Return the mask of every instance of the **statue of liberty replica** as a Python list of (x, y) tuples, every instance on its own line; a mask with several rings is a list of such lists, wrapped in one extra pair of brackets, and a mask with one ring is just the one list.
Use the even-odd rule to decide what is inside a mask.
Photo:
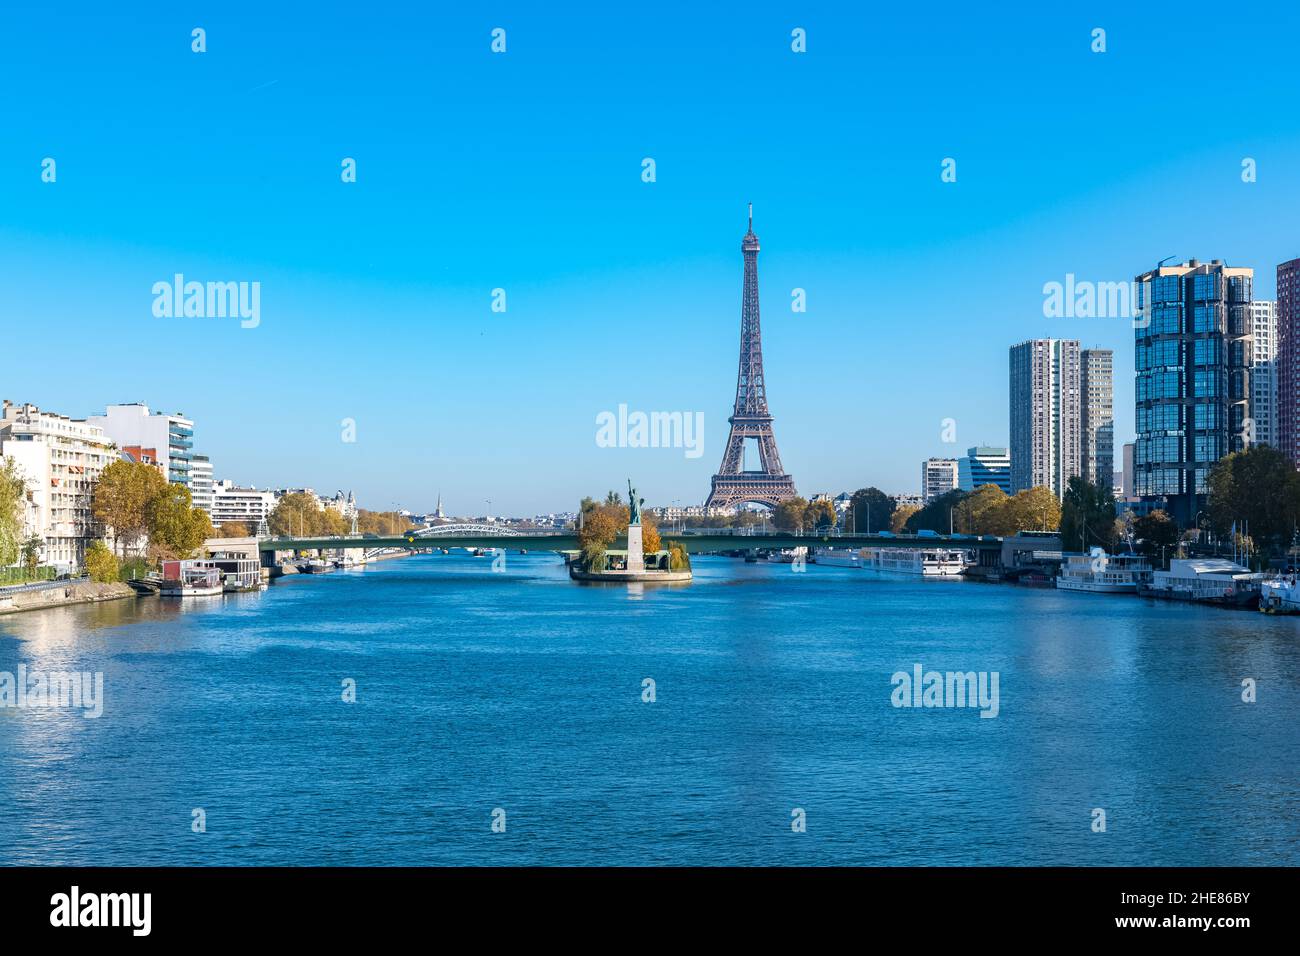
[(629, 477), (628, 481), (629, 491), (629, 524), (627, 534), (627, 556), (625, 568), (629, 571), (645, 571), (644, 563), (641, 512), (641, 507), (644, 503), (644, 499), (639, 499)]

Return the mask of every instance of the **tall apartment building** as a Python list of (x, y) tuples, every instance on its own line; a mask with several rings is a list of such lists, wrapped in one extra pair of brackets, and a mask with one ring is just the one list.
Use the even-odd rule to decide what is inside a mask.
[(1204, 264), (1193, 259), (1184, 264), (1159, 267), (1136, 277), (1138, 319), (1135, 323), (1136, 427), (1134, 491), (1138, 497), (1163, 508), (1186, 527), (1206, 505), (1208, 470), (1224, 455), (1243, 448), (1243, 429), (1248, 416), (1253, 269), (1228, 267), (1219, 259)]
[(968, 449), (966, 456), (958, 460), (958, 486), (960, 490), (969, 492), (988, 484), (997, 485), (1005, 494), (1011, 494), (1011, 468), (1009, 451), (1006, 447), (977, 446)]
[(1276, 302), (1256, 299), (1250, 303), (1251, 323), (1251, 340), (1249, 386), (1249, 419), (1251, 424), (1246, 430), (1247, 443), (1278, 446), (1277, 421), (1278, 406), (1276, 365), (1278, 344), (1277, 335)]
[(190, 485), (192, 505), (205, 511), (211, 515), (214, 496), (214, 486), (212, 465), (207, 455), (197, 455), (192, 456), (190, 472)]
[(921, 469), (921, 497), (926, 504), (934, 498), (958, 488), (958, 460), (952, 459), (929, 458), (923, 463)]
[(189, 487), (191, 482), (193, 435), (193, 422), (178, 414), (150, 413), (146, 405), (139, 403), (109, 405), (104, 416), (89, 416), (86, 421), (101, 428), (106, 435), (121, 448), (132, 446), (155, 449), (160, 463), (165, 462), (168, 480)]
[(1113, 351), (1104, 349), (1083, 349), (1080, 354), (1081, 425), (1080, 474), (1087, 480), (1100, 488), (1111, 489), (1114, 479), (1113, 361)]
[(67, 571), (81, 566), (89, 542), (102, 532), (93, 519), (91, 509), (94, 487), (102, 470), (118, 456), (114, 448), (99, 426), (41, 410), (32, 404), (15, 405), (6, 400), (0, 408), (0, 457), (12, 459), (27, 483), (24, 511), (24, 537), (36, 536), (43, 540), (40, 562)]
[(1300, 468), (1300, 258), (1296, 258), (1277, 265), (1277, 295), (1275, 314), (1277, 332), (1276, 379), (1277, 401), (1275, 421), (1278, 448), (1285, 454), (1295, 467)]
[(1010, 419), (1012, 488), (1015, 492), (1035, 487), (1047, 487), (1059, 498), (1063, 496), (1069, 478), (1082, 473), (1082, 442), (1081, 349), (1078, 340), (1040, 339), (1022, 342), (1010, 348)]

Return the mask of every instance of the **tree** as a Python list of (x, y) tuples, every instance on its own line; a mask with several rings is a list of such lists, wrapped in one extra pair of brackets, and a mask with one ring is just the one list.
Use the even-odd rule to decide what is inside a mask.
[(600, 544), (602, 552), (614, 544), (619, 534), (626, 529), (629, 519), (628, 511), (624, 506), (616, 504), (604, 504), (593, 507), (583, 515), (582, 525), (578, 533), (579, 545), (585, 550), (591, 545)]
[(892, 520), (896, 507), (896, 500), (874, 486), (855, 491), (851, 498), (845, 524), (848, 531), (861, 534), (888, 529), (892, 526)]
[(1108, 483), (1094, 485), (1081, 476), (1074, 476), (1069, 479), (1061, 509), (1060, 528), (1063, 550), (1087, 552), (1093, 547), (1099, 546), (1108, 551), (1113, 551), (1116, 540), (1115, 527), (1116, 517), (1113, 493)]
[(1219, 460), (1211, 469), (1207, 478), (1211, 526), (1221, 536), (1229, 536), (1235, 523), (1239, 532), (1248, 528), (1251, 539), (1283, 549), (1290, 544), (1300, 518), (1300, 473), (1295, 470), (1282, 452), (1267, 445), (1254, 445), (1244, 451), (1232, 453)]
[[(389, 536), (402, 534), (413, 527), (409, 519), (394, 511), (378, 512), (359, 509), (357, 513), (357, 532)], [(319, 530), (312, 530), (311, 534), (342, 534), (350, 532), (350, 524), (339, 512), (326, 508), (319, 519), (312, 519), (312, 527), (317, 528), (319, 522)], [(325, 528), (338, 528), (342, 530), (327, 532)], [(298, 520), (293, 516), (292, 521)]]
[(0, 461), (0, 566), (16, 564), (20, 557), (26, 495), (26, 483), (14, 459), (4, 456)]
[(661, 544), (661, 538), (655, 520), (647, 513), (642, 514), (642, 549), (644, 554), (652, 554), (660, 550)]
[(1153, 558), (1160, 556), (1166, 551), (1176, 546), (1178, 542), (1178, 527), (1169, 515), (1162, 510), (1157, 509), (1147, 515), (1137, 518), (1133, 524), (1134, 533), (1138, 540), (1138, 550), (1143, 554)]
[(84, 565), (86, 571), (93, 581), (100, 583), (111, 583), (119, 580), (119, 564), (117, 558), (103, 541), (95, 540), (88, 545), (85, 552)]
[(1023, 490), (1011, 497), (1006, 506), (1008, 515), (1007, 534), (1013, 534), (1022, 531), (1054, 531), (1059, 528), (1061, 517), (1061, 505), (1053, 492), (1048, 488), (1039, 486), (1034, 488)]
[(669, 541), (667, 548), (669, 555), (669, 566), (670, 570), (690, 570), (690, 562), (688, 554), (680, 543), (675, 541)]
[(994, 534), (998, 535), (1008, 533), (1009, 519), (1007, 508), (1009, 498), (996, 484), (985, 484), (965, 496), (954, 510), (954, 527), (957, 532), (968, 534)]
[(41, 549), (45, 542), (38, 535), (32, 535), (23, 542), (22, 551), (22, 563), (29, 574), (34, 573), (39, 565)]
[(246, 523), (235, 521), (222, 522), (217, 531), (216, 536), (227, 538), (247, 537), (251, 535), (251, 531)]
[(777, 505), (772, 514), (774, 526), (777, 530), (791, 532), (802, 532), (807, 519), (808, 502), (801, 497), (796, 496)]
[(956, 523), (956, 511), (968, 494), (956, 489), (936, 497), (906, 520), (905, 531), (913, 534), (924, 529), (946, 535), (950, 532), (950, 520), (953, 527)]
[(206, 539), (214, 535), (210, 518), (204, 510), (193, 507), (191, 493), (187, 487), (177, 484), (167, 484), (146, 506), (146, 517), (151, 549), (160, 557), (167, 558), (175, 557), (190, 558)]
[(807, 504), (804, 522), (805, 527), (819, 531), (829, 530), (835, 527), (838, 517), (832, 501), (822, 498)]
[(147, 532), (149, 524), (148, 509), (151, 502), (166, 491), (168, 483), (155, 466), (141, 462), (131, 462), (119, 459), (112, 462), (101, 472), (94, 491), (92, 502), (92, 514), (95, 520), (111, 530), (116, 547), (132, 550)]
[(904, 505), (896, 508), (892, 515), (889, 530), (896, 534), (904, 533), (907, 521), (915, 514), (920, 511), (920, 507), (913, 505)]

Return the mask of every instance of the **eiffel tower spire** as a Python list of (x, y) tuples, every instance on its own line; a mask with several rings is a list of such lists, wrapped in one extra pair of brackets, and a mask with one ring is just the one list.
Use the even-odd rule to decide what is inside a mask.
[[(761, 245), (752, 228), (752, 203), (750, 203), (748, 230), (741, 242), (744, 265), (742, 301), (740, 356), (734, 409), (730, 419), (731, 429), (721, 465), (713, 480), (706, 507), (733, 507), (748, 501), (773, 506), (796, 496), (793, 479), (784, 473), (772, 430), (772, 418), (768, 407), (764, 381), (757, 269), (757, 258)], [(753, 440), (757, 446), (760, 468), (756, 471), (744, 471), (744, 452), (746, 440)]]

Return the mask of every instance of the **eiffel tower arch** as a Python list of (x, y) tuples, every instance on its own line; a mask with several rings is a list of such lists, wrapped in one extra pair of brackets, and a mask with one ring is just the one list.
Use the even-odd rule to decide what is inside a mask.
[[(749, 229), (741, 241), (744, 264), (739, 371), (734, 409), (729, 421), (731, 428), (720, 468), (714, 476), (706, 507), (730, 508), (750, 502), (774, 506), (797, 496), (792, 477), (784, 473), (772, 428), (773, 418), (768, 409), (763, 368), (757, 269), (759, 241), (752, 229), (752, 204), (749, 206)], [(744, 471), (744, 443), (751, 439), (756, 442), (760, 468), (755, 471)]]

